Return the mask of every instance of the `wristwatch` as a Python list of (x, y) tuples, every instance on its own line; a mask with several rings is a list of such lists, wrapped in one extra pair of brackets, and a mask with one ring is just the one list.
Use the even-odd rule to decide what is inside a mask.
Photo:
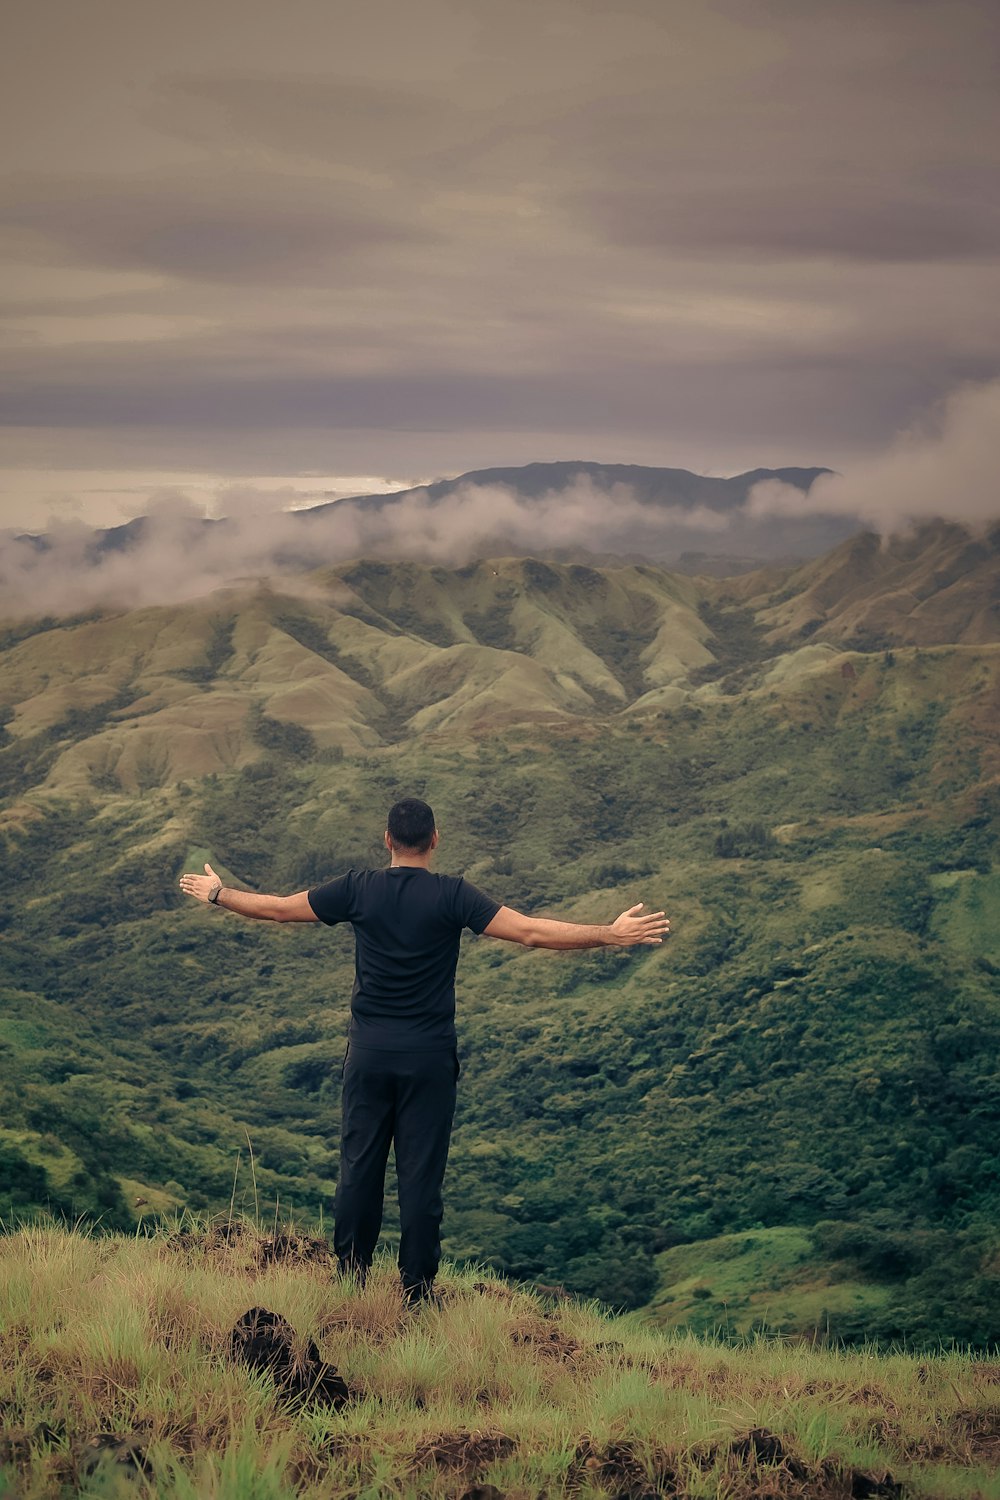
[(217, 904), (223, 885), (220, 880), (209, 892), (207, 899), (210, 904)]

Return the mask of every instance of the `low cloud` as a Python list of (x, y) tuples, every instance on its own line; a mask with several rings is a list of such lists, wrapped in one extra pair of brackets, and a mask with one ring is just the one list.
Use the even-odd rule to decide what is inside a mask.
[(703, 504), (692, 507), (643, 504), (622, 484), (607, 490), (583, 482), (529, 500), (504, 486), (463, 486), (439, 501), (420, 490), (409, 493), (403, 503), (371, 507), (333, 504), (307, 513), (287, 509), (295, 494), (286, 487), (270, 491), (248, 486), (228, 486), (216, 492), (213, 521), (184, 491), (158, 490), (151, 495), (145, 516), (122, 531), (110, 547), (106, 535), (78, 523), (55, 518), (42, 540), (0, 533), (0, 616), (64, 614), (99, 606), (131, 608), (200, 598), (220, 587), (262, 578), (299, 588), (304, 571), (364, 556), (458, 564), (489, 553), (572, 551), (652, 550), (658, 555), (693, 534), (722, 535), (729, 521), (725, 514)]
[(922, 423), (900, 434), (884, 453), (857, 463), (848, 474), (821, 475), (805, 498), (800, 491), (777, 481), (765, 481), (753, 488), (746, 504), (747, 514), (757, 519), (814, 516), (851, 516), (881, 532), (892, 531), (939, 516), (968, 523), (982, 523), (1000, 518), (1000, 379), (985, 384), (961, 388), (938, 406)]

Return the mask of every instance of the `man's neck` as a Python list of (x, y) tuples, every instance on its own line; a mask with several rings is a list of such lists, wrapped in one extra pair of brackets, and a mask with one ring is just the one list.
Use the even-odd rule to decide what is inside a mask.
[(422, 855), (403, 855), (393, 852), (390, 868), (410, 868), (429, 869), (431, 858), (430, 854)]

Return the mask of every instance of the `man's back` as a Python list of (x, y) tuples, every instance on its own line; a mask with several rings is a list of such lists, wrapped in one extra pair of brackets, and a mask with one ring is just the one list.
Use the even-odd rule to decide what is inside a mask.
[(395, 865), (378, 870), (353, 871), (309, 891), (308, 900), (317, 918), (327, 924), (351, 922), (356, 940), (355, 979), (349, 1040), (357, 1045), (388, 1050), (436, 1050), (455, 1046), (455, 978), (462, 929), (481, 933), (501, 907), (463, 878), (436, 874), (420, 866)]

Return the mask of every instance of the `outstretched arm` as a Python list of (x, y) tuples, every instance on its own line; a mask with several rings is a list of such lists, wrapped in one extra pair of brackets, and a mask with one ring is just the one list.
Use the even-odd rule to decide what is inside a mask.
[(503, 906), (484, 930), (485, 935), (529, 946), (556, 949), (580, 949), (611, 946), (653, 945), (661, 943), (665, 935), (669, 935), (670, 924), (663, 912), (642, 915), (642, 902), (620, 915), (613, 923), (605, 925), (587, 925), (523, 915), (508, 907)]
[(304, 891), (286, 897), (263, 895), (226, 888), (212, 867), (206, 862), (204, 875), (186, 873), (180, 877), (180, 890), (204, 902), (210, 902), (248, 918), (286, 922), (314, 922), (318, 920), (308, 900), (308, 893)]

